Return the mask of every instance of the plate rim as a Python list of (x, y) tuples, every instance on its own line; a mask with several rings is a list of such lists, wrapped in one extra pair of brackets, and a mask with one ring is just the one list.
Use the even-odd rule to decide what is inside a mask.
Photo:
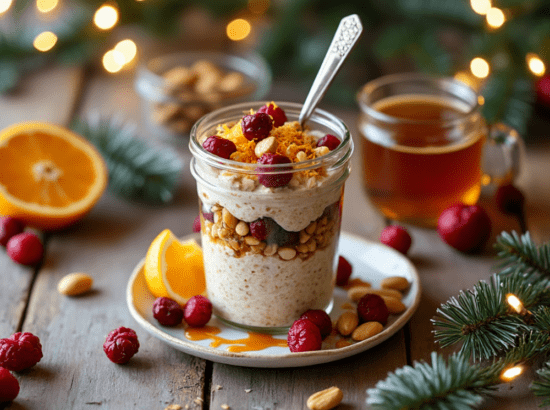
[[(126, 291), (126, 302), (131, 315), (141, 327), (153, 336), (169, 344), (173, 347), (188, 354), (212, 361), (240, 366), (277, 368), (282, 367), (299, 367), (330, 362), (348, 357), (365, 351), (381, 343), (399, 331), (410, 319), (418, 307), (421, 299), (422, 290), (419, 276), (416, 268), (409, 258), (386, 245), (346, 232), (342, 230), (340, 241), (344, 236), (351, 240), (361, 242), (368, 246), (376, 245), (385, 248), (406, 262), (414, 282), (418, 289), (410, 306), (393, 323), (378, 334), (370, 338), (342, 348), (304, 352), (291, 352), (280, 354), (273, 354), (267, 355), (256, 352), (230, 352), (225, 350), (200, 345), (173, 336), (156, 327), (140, 314), (134, 305), (135, 301), (133, 288), (138, 277), (143, 271), (145, 257), (142, 258), (134, 268), (128, 280)], [(196, 238), (199, 234), (188, 234), (178, 239), (182, 240)]]

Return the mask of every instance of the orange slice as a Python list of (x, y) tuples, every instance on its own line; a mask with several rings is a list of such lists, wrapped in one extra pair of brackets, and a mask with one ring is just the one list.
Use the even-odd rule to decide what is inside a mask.
[(155, 297), (170, 297), (182, 305), (186, 303), (189, 298), (196, 295), (206, 296), (206, 285), (205, 281), (202, 248), (193, 240), (180, 242), (169, 229), (165, 229), (153, 240), (147, 252), (144, 267), (144, 275), (148, 288)]
[(63, 228), (82, 218), (100, 198), (106, 187), (108, 178), (107, 168), (99, 152), (88, 141), (69, 130), (53, 124), (38, 122), (30, 122), (15, 125), (0, 131), (0, 214), (13, 216), (36, 228), (50, 230)]

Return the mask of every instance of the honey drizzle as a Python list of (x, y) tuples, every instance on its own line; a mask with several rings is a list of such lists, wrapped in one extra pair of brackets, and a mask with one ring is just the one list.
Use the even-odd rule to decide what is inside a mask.
[(230, 352), (242, 352), (263, 350), (270, 347), (288, 347), (287, 341), (282, 339), (277, 339), (270, 335), (248, 332), (248, 337), (243, 339), (228, 339), (217, 336), (221, 331), (220, 328), (213, 326), (205, 326), (201, 328), (186, 328), (185, 335), (188, 340), (197, 341), (211, 339), (210, 347), (216, 348), (223, 344), (227, 344), (229, 345), (226, 350)]

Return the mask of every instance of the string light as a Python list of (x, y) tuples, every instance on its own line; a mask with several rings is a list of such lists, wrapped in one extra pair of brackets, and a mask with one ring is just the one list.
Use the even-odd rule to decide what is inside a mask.
[(474, 12), (481, 15), (485, 15), (491, 8), (491, 1), (489, 0), (470, 0), (470, 4)]
[(521, 314), (525, 309), (521, 301), (516, 296), (512, 294), (508, 294), (506, 298), (507, 302), (516, 312)]
[(119, 42), (114, 48), (115, 52), (122, 55), (123, 59), (123, 65), (127, 64), (133, 60), (137, 53), (137, 48), (136, 43), (129, 39), (126, 39)]
[(39, 51), (46, 52), (53, 48), (57, 42), (57, 36), (53, 32), (47, 31), (43, 32), (36, 36), (33, 42), (33, 46)]
[(489, 75), (490, 69), (489, 65), (487, 61), (480, 57), (476, 57), (471, 61), (470, 65), (470, 69), (473, 75), (479, 78), (485, 78)]
[(257, 14), (261, 14), (265, 13), (268, 9), (270, 5), (270, 0), (248, 0), (248, 9), (253, 13)]
[(114, 27), (118, 21), (119, 14), (117, 8), (111, 5), (105, 4), (98, 9), (94, 15), (93, 21), (97, 27), (103, 30), (107, 30)]
[(111, 73), (115, 73), (121, 70), (124, 65), (124, 55), (118, 51), (112, 50), (108, 50), (104, 55), (102, 61), (104, 67), (107, 71)]
[(6, 12), (11, 7), (12, 1), (13, 0), (0, 0), (0, 14), (2, 14)]
[(37, 10), (43, 13), (46, 13), (51, 11), (56, 8), (58, 4), (58, 0), (37, 0), (36, 3)]
[(226, 31), (227, 35), (231, 40), (236, 41), (242, 40), (246, 38), (250, 34), (251, 30), (251, 25), (247, 20), (243, 19), (236, 19), (227, 24)]
[(486, 20), (488, 25), (493, 28), (499, 28), (505, 23), (506, 19), (504, 13), (501, 9), (493, 7), (487, 12), (486, 16)]
[(539, 56), (533, 53), (528, 53), (526, 56), (526, 60), (529, 68), (532, 73), (538, 76), (542, 76), (545, 74), (546, 70), (545, 64)]
[(507, 382), (512, 380), (518, 376), (523, 373), (523, 368), (520, 366), (514, 366), (514, 367), (504, 370), (501, 375), (501, 379)]

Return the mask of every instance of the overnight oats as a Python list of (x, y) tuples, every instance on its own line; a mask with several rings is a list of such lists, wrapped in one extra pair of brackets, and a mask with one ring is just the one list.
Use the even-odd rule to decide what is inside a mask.
[(259, 331), (271, 332), (282, 331), (308, 309), (331, 309), (332, 303), (344, 185), (350, 170), (349, 160), (353, 149), (352, 139), (344, 123), (328, 112), (316, 110), (303, 129), (297, 121), (301, 104), (272, 102), (264, 104), (245, 103), (217, 110), (199, 120), (191, 131), (190, 149), (193, 155), (191, 171), (196, 180), (200, 204), (201, 232), (207, 291), (216, 315), (225, 322)]

